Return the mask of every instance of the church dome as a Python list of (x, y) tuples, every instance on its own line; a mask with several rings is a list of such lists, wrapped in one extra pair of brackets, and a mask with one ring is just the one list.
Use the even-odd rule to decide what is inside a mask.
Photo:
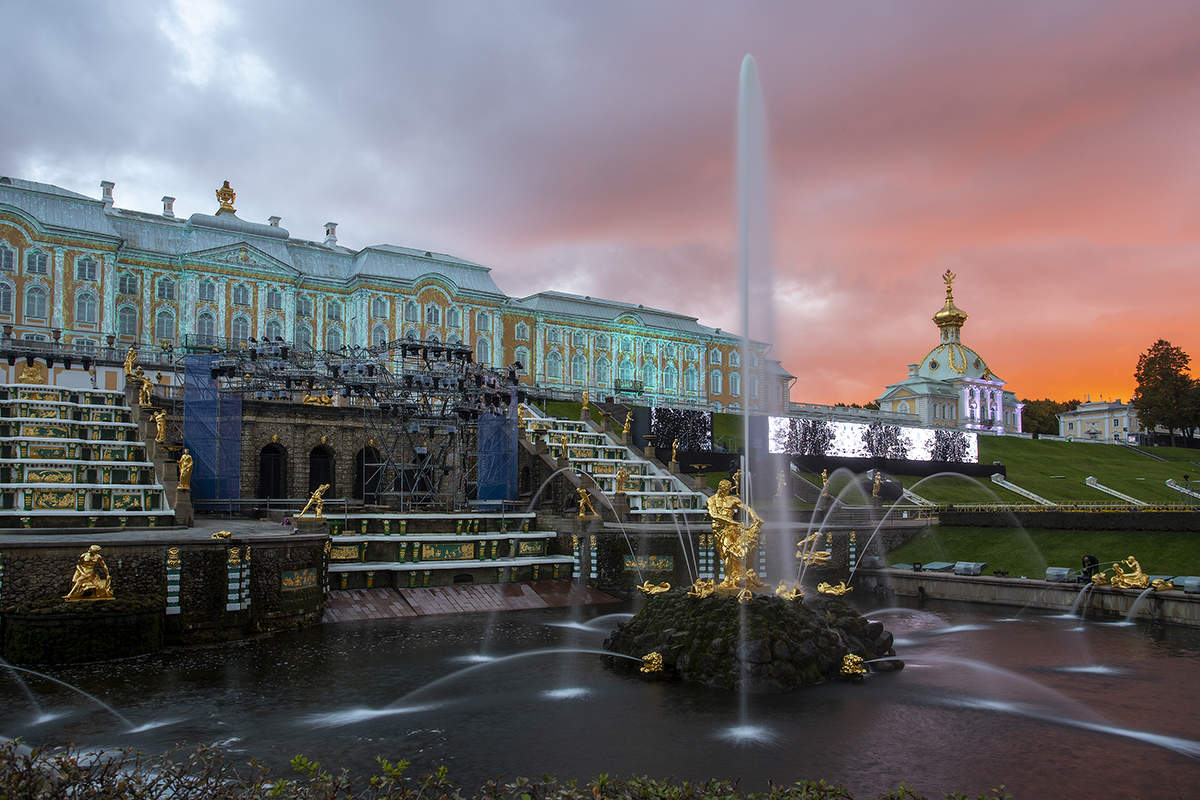
[(987, 364), (978, 353), (971, 348), (956, 342), (945, 342), (933, 348), (923, 359), (918, 366), (918, 375), (924, 378), (938, 380), (952, 380), (960, 378), (980, 378), (988, 380), (996, 379)]

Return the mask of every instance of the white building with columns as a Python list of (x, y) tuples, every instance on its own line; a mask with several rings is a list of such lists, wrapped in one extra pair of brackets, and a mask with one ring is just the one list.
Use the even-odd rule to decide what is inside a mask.
[(954, 304), (952, 284), (956, 276), (948, 270), (943, 277), (946, 287), (945, 304), (932, 318), (940, 333), (940, 342), (917, 363), (908, 365), (908, 376), (900, 382), (888, 385), (877, 400), (880, 410), (903, 414), (915, 414), (922, 424), (936, 427), (959, 428), (1000, 432), (1021, 432), (1023, 406), (1012, 392), (1004, 389), (1005, 381), (994, 374), (984, 359), (975, 351), (961, 342), (961, 329), (968, 315)]

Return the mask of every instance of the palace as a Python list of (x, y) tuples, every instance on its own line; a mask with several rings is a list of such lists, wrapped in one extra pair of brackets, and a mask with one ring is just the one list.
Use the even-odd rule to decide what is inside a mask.
[(943, 276), (946, 292), (944, 305), (932, 318), (940, 333), (940, 342), (917, 363), (908, 365), (908, 376), (900, 382), (888, 385), (877, 401), (881, 411), (916, 415), (921, 426), (948, 427), (1020, 433), (1023, 404), (1018, 402), (1015, 394), (1004, 389), (1005, 381), (995, 375), (985, 361), (975, 350), (962, 344), (961, 329), (968, 315), (955, 305), (952, 288), (955, 275), (948, 269)]
[[(58, 343), (81, 355), (105, 348), (192, 350), (263, 340), (332, 351), (405, 339), (469, 344), (477, 361), (497, 367), (520, 364), (521, 381), (577, 395), (587, 389), (595, 400), (619, 394), (638, 404), (785, 411), (792, 377), (767, 355), (769, 344), (752, 342), (748, 365), (740, 363), (740, 337), (701, 324), (692, 316), (621, 302), (548, 291), (517, 299), (501, 292), (487, 267), (447, 255), (386, 244), (354, 250), (338, 244), (336, 223), (326, 223), (323, 242), (294, 238), (273, 215), (265, 224), (239, 219), (228, 180), (217, 192), (217, 212), (176, 218), (171, 197), (164, 197), (160, 214), (116, 208), (113, 182), (103, 181), (99, 200), (54, 186), (0, 176), (0, 320), (5, 337)], [(103, 388), (118, 389), (119, 372), (107, 369), (100, 379)]]

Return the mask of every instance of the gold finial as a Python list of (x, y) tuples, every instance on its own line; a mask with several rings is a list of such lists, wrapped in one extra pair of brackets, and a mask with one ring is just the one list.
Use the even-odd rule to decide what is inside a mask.
[(217, 214), (225, 212), (231, 213), (236, 213), (236, 209), (233, 205), (236, 199), (236, 193), (230, 186), (229, 180), (225, 180), (221, 188), (216, 190), (216, 196), (220, 204)]
[(958, 276), (949, 269), (948, 268), (942, 276), (946, 286), (947, 300), (953, 300), (952, 289), (953, 282)]

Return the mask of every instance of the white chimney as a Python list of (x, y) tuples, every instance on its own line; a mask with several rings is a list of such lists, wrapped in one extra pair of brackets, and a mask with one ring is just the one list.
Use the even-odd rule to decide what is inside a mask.
[(335, 222), (327, 222), (325, 225), (325, 232), (326, 236), (325, 243), (327, 245), (336, 245), (337, 241), (336, 233), (337, 223)]
[(101, 198), (104, 206), (107, 209), (112, 208), (114, 203), (113, 192), (115, 185), (112, 181), (106, 181), (101, 181), (101, 190), (102, 194)]
[(281, 221), (281, 217), (277, 216), (272, 216), (268, 218), (268, 220), (270, 226), (278, 228)]
[(908, 377), (917, 377), (919, 365), (917, 364), (907, 364), (908, 373)]
[(168, 196), (164, 196), (161, 198), (163, 206), (162, 215), (168, 217), (174, 217), (173, 204), (176, 198)]

